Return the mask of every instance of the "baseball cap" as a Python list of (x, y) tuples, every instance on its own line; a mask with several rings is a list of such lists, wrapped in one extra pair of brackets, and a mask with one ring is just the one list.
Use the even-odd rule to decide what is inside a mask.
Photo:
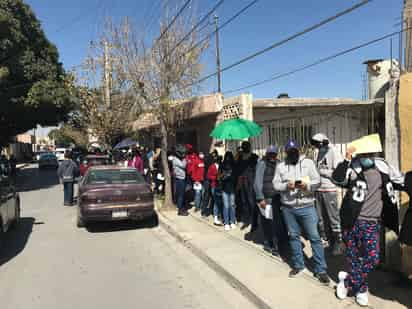
[(266, 153), (268, 154), (273, 153), (277, 154), (278, 152), (278, 147), (275, 145), (271, 145), (266, 149)]
[(292, 149), (296, 149), (298, 150), (300, 148), (298, 143), (294, 140), (290, 139), (292, 140), (289, 140), (287, 144), (285, 146), (285, 151), (288, 151)]

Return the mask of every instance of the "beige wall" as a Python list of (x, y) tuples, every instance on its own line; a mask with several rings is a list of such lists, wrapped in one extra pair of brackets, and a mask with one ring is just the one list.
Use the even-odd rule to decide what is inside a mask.
[(412, 170), (412, 107), (412, 73), (407, 73), (409, 74), (402, 75), (400, 79), (399, 108), (400, 127), (401, 145), (401, 168), (404, 172)]

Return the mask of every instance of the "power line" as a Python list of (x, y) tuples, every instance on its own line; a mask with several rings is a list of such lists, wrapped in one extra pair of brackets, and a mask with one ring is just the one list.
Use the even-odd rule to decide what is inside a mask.
[[(373, 0), (364, 0), (359, 3), (334, 15), (323, 20), (318, 23), (303, 30), (291, 36), (273, 44), (268, 47), (258, 51), (221, 69), (220, 72), (224, 72), (251, 60), (269, 51), (295, 39), (301, 36), (335, 20), (340, 17), (345, 15), (363, 6), (372, 1)], [(185, 86), (184, 89), (201, 83), (209, 79), (219, 73), (218, 71), (208, 75), (196, 81)]]
[(190, 4), (191, 0), (187, 0), (177, 13), (172, 20), (168, 25), (165, 30), (164, 30), (156, 41), (160, 41), (167, 32), (176, 21), (177, 19), (183, 12), (189, 4)]
[(168, 56), (171, 56), (172, 54), (176, 49), (178, 47), (188, 38), (191, 34), (213, 14), (218, 8), (220, 6), (223, 4), (224, 0), (220, 0), (195, 26), (193, 26), (191, 30), (176, 44), (168, 54)]
[(388, 34), (361, 44), (339, 52), (330, 56), (322, 58), (312, 63), (298, 67), (298, 68), (282, 73), (276, 75), (266, 79), (252, 83), (242, 87), (235, 89), (224, 91), (224, 94), (232, 93), (262, 85), (281, 78), (303, 71), (323, 63), (329, 61), (357, 50), (373, 44), (379, 42), (397, 35), (409, 29), (412, 29), (412, 27), (410, 28)]
[(189, 49), (187, 53), (189, 53), (200, 46), (201, 45), (206, 41), (209, 39), (219, 31), (228, 25), (232, 22), (247, 10), (252, 6), (258, 2), (260, 0), (254, 0), (244, 7), (234, 15), (226, 21), (220, 26), (216, 29), (210, 33), (204, 38), (197, 43), (191, 48)]

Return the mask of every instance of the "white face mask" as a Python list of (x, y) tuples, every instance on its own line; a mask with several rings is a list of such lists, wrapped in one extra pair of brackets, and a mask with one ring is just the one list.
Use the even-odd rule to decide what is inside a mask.
[(202, 154), (198, 156), (200, 157), (199, 158), (202, 160), (204, 159), (204, 155)]

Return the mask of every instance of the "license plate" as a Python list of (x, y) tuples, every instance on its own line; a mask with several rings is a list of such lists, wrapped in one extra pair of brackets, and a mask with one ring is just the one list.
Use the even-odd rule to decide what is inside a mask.
[(112, 218), (127, 218), (128, 216), (128, 212), (126, 211), (113, 211), (112, 214)]

